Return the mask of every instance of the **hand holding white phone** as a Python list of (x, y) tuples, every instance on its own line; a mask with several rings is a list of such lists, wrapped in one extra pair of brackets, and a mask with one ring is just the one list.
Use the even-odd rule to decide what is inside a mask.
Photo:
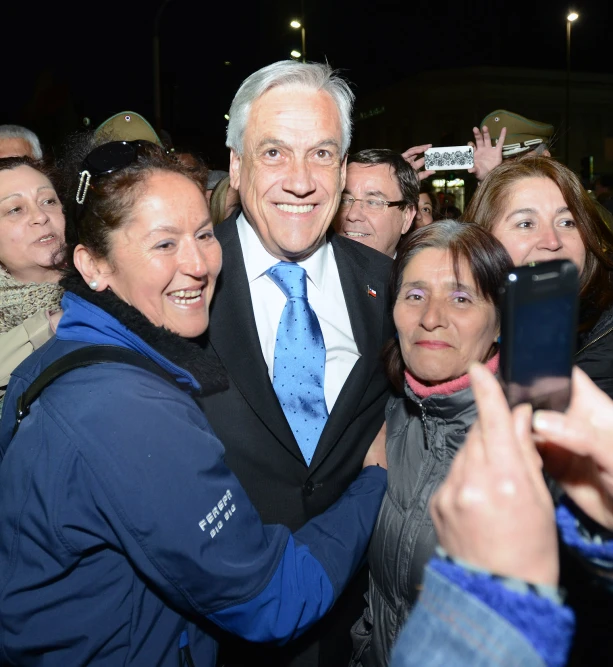
[(432, 148), (425, 151), (425, 169), (433, 171), (447, 170), (470, 169), (474, 166), (474, 154), (472, 146), (460, 146)]

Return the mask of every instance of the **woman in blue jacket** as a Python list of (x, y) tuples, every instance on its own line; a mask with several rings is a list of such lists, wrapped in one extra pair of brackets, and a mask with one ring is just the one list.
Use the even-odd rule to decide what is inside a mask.
[[(336, 505), (292, 535), (284, 526), (264, 526), (241, 486), (224, 463), (224, 450), (191, 395), (221, 389), (224, 380), (216, 368), (204, 367), (198, 346), (191, 341), (204, 333), (221, 257), (203, 192), (207, 182), (201, 173), (148, 142), (110, 142), (91, 151), (82, 163), (69, 217), (78, 232), (73, 265), (64, 281), (63, 316), (55, 338), (33, 354), (14, 372), (6, 397), (0, 439), (0, 664), (69, 665), (215, 665), (214, 625), (250, 640), (285, 642), (300, 634), (327, 612), (362, 560), (386, 486), (386, 470), (369, 464)], [(99, 363), (67, 372), (45, 389), (12, 437), (17, 397), (53, 362), (76, 349), (107, 344), (136, 352), (155, 363), (170, 379), (128, 363)]]

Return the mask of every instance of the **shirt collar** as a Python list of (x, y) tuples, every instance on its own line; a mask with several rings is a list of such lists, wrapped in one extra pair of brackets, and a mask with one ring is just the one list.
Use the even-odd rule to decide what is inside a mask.
[[(242, 212), (237, 219), (237, 229), (242, 249), (247, 274), (248, 282), (251, 283), (264, 275), (269, 268), (276, 264), (280, 261), (269, 253), (260, 241), (252, 227)], [(312, 255), (306, 259), (297, 263), (306, 270), (308, 278), (319, 291), (323, 290), (329, 255), (332, 250), (331, 243), (324, 242), (320, 248)]]

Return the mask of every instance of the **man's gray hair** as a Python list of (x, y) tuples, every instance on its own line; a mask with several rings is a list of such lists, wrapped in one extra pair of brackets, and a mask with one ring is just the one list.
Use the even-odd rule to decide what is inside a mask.
[(22, 126), (6, 124), (7, 125), (0, 125), (0, 139), (24, 139), (31, 145), (32, 151), (32, 157), (36, 160), (42, 159), (43, 154), (40, 142), (36, 134), (30, 130)]
[(339, 111), (342, 132), (341, 152), (343, 156), (347, 153), (351, 140), (351, 119), (353, 104), (355, 97), (347, 82), (338, 75), (328, 64), (312, 63), (301, 63), (291, 60), (277, 62), (260, 69), (244, 80), (234, 98), (230, 108), (226, 146), (232, 149), (239, 155), (243, 154), (243, 139), (250, 111), (254, 102), (272, 88), (280, 86), (297, 86), (324, 91), (331, 95)]

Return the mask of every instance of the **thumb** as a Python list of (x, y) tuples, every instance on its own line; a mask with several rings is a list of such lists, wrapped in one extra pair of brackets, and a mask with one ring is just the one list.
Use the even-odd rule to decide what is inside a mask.
[(578, 422), (569, 415), (553, 411), (549, 411), (537, 410), (533, 416), (533, 428), (536, 433), (544, 438), (545, 440), (570, 450), (575, 454), (584, 455), (589, 454), (589, 442), (591, 439), (586, 430), (585, 422)]

